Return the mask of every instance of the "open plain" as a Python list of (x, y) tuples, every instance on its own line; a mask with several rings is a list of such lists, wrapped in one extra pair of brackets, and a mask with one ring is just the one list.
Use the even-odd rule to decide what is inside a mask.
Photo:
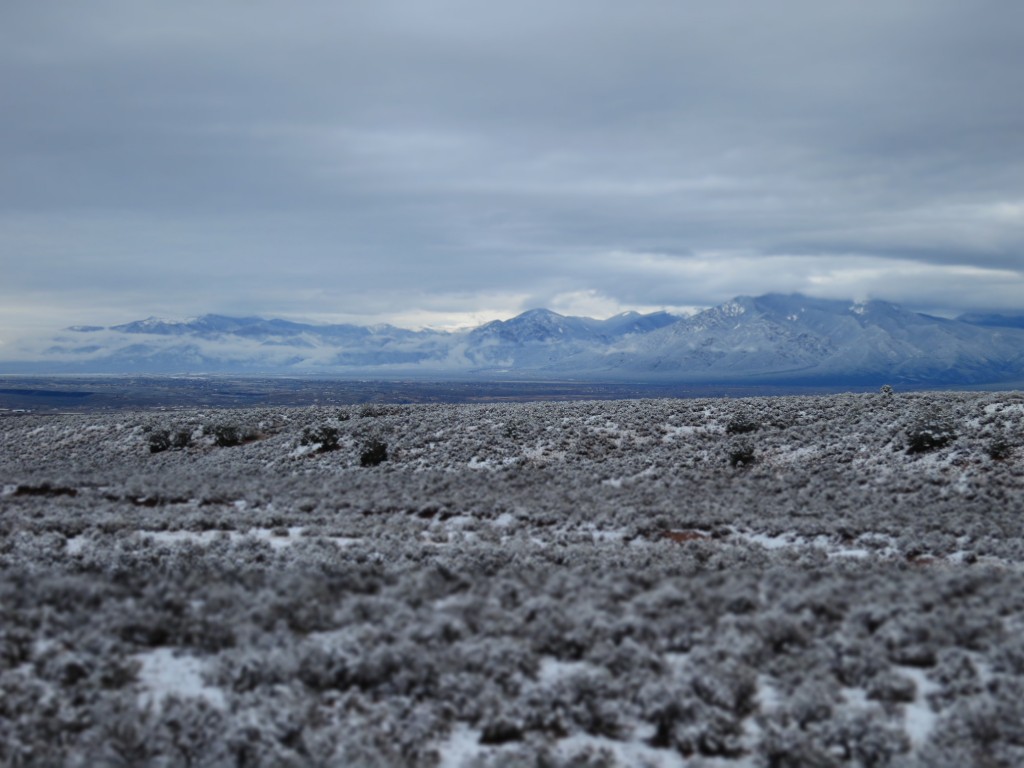
[(1018, 766), (1024, 764), (1024, 399), (1021, 393), (885, 393), (867, 395), (471, 405), (388, 405), (5, 415), (0, 424), (0, 763), (7, 765), (256, 766)]

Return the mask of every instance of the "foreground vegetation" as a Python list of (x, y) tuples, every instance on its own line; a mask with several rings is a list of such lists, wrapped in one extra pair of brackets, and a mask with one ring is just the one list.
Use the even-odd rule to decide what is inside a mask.
[(1017, 394), (883, 394), (828, 397), (140, 412), (71, 416), (22, 415), (0, 418), (0, 763), (14, 765), (421, 765), (1016, 766), (1024, 762), (1024, 396)]

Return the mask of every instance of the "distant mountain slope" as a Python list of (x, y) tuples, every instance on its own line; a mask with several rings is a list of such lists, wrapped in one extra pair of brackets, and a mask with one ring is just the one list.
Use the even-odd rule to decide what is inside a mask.
[(980, 326), (993, 327), (1024, 328), (1024, 315), (1009, 315), (972, 313), (959, 316), (957, 319), (962, 322)]
[[(233, 372), (387, 375), (412, 374), (469, 376), (519, 374), (545, 377), (675, 379), (681, 381), (816, 381), (853, 382), (887, 381), (937, 385), (1024, 380), (1024, 328), (1015, 327), (1015, 319), (972, 316), (950, 320), (914, 313), (882, 301), (856, 303), (773, 293), (758, 297), (740, 297), (686, 318), (664, 313), (626, 313), (604, 320), (567, 316), (537, 308), (505, 321), (496, 320), (464, 332), (414, 331), (388, 326), (318, 325), (275, 319), (208, 315), (185, 321), (148, 319), (106, 328), (85, 324), (66, 329), (44, 349), (27, 350), (20, 370), (130, 373)], [(17, 363), (7, 363), (0, 370), (19, 370)]]
[(586, 367), (602, 367), (609, 358), (617, 368), (641, 372), (673, 374), (686, 378), (727, 380), (742, 377), (874, 380), (880, 378), (941, 383), (995, 381), (1019, 376), (1024, 369), (1024, 332), (1013, 329), (991, 329), (909, 312), (887, 302), (873, 301), (862, 304), (774, 294), (755, 298), (741, 297), (634, 340), (586, 362)]

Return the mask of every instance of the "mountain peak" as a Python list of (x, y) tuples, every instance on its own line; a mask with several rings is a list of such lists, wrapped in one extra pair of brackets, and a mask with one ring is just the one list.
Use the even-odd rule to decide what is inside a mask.
[(563, 318), (565, 316), (545, 308), (534, 308), (525, 311), (510, 320), (542, 318), (544, 319)]
[(572, 378), (672, 378), (682, 381), (729, 382), (901, 382), (943, 384), (1024, 380), (1024, 329), (1013, 325), (1015, 319), (969, 316), (956, 320), (928, 317), (880, 300), (852, 301), (776, 293), (754, 297), (740, 296), (691, 316), (628, 311), (603, 320), (563, 315), (545, 308), (532, 308), (512, 318), (457, 332), (413, 331), (390, 326), (314, 325), (285, 320), (208, 314), (182, 322), (153, 317), (104, 329), (97, 326), (73, 326), (82, 332), (30, 350), (18, 370), (32, 364), (39, 371), (90, 373), (275, 372), (394, 375), (404, 372), (471, 375), (506, 371)]

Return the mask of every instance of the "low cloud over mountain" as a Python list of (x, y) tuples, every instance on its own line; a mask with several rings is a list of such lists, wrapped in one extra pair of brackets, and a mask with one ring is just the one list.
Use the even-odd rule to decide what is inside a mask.
[(207, 315), (188, 321), (149, 319), (106, 328), (88, 325), (73, 326), (40, 348), (15, 347), (2, 367), (9, 372), (172, 373), (238, 372), (352, 375), (419, 375), (456, 376), (523, 375), (549, 377), (670, 379), (711, 382), (744, 381), (869, 383), (880, 380), (925, 385), (1024, 380), (1024, 332), (1017, 317), (965, 316), (954, 321), (911, 312), (884, 301), (854, 303), (772, 293), (757, 298), (741, 297), (686, 318), (664, 313), (626, 313), (604, 320), (564, 316), (541, 308), (504, 321), (493, 321), (467, 331), (406, 330), (392, 326), (318, 325), (272, 319)]

